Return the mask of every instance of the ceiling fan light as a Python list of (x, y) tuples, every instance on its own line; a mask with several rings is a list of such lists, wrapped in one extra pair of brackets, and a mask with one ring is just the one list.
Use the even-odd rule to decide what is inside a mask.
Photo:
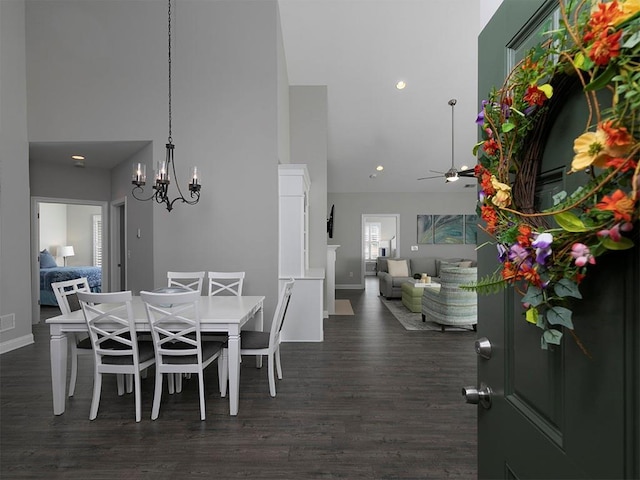
[(460, 179), (459, 178), (456, 174), (455, 176), (452, 176), (446, 177), (445, 182), (454, 182)]

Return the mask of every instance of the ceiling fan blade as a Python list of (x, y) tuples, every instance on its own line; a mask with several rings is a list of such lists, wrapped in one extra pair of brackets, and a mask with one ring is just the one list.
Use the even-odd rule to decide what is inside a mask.
[(433, 179), (436, 178), (443, 178), (443, 174), (441, 175), (433, 176), (418, 178), (417, 180)]
[(446, 173), (444, 172), (432, 170), (429, 170), (430, 172), (437, 173), (443, 175)]
[(458, 171), (458, 176), (465, 177), (475, 177), (475, 171), (472, 167), (471, 169), (467, 169)]

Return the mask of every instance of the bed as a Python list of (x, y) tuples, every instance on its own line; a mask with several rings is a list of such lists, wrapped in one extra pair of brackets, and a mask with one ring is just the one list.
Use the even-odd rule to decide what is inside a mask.
[(101, 267), (91, 266), (71, 266), (59, 267), (45, 249), (40, 252), (40, 304), (54, 306), (58, 305), (55, 295), (51, 287), (51, 283), (85, 277), (87, 278), (91, 291), (97, 293), (101, 292), (101, 286), (102, 274)]

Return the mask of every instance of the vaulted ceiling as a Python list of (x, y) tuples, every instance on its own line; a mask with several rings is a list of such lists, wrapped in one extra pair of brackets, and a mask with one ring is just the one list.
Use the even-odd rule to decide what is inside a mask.
[[(431, 171), (445, 172), (454, 163), (457, 168), (476, 164), (471, 151), (476, 140), (477, 128), (474, 122), (478, 111), (477, 86), (477, 37), (481, 29), (481, 2), (499, 4), (498, 0), (279, 0), (283, 39), (290, 85), (326, 85), (328, 94), (328, 192), (454, 192), (474, 183), (472, 178), (445, 185), (444, 177), (418, 181), (420, 177), (439, 175)], [(105, 162), (117, 162), (138, 151), (143, 145), (138, 142), (117, 142), (109, 148), (90, 143), (83, 146), (105, 156)], [(67, 161), (76, 148), (67, 144), (40, 144), (31, 146), (31, 158), (47, 157), (50, 161)], [(402, 79), (407, 87), (399, 91), (395, 84)], [(451, 98), (458, 101), (453, 109), (448, 103)], [(378, 164), (385, 170), (376, 171)]]

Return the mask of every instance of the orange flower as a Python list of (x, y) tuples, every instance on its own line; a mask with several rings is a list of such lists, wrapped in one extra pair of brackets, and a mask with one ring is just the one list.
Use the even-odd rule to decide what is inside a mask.
[(485, 141), (483, 145), (483, 149), (489, 157), (490, 156), (495, 156), (499, 149), (499, 146), (495, 139), (490, 139)]
[(611, 59), (619, 56), (620, 52), (620, 38), (622, 34), (622, 30), (610, 35), (607, 31), (602, 31), (594, 42), (589, 52), (589, 57), (596, 65), (603, 66), (608, 64)]
[(530, 246), (531, 242), (531, 236), (532, 230), (530, 226), (522, 224), (518, 228), (519, 235), (517, 237), (517, 242), (524, 247)]
[(605, 3), (603, 2), (599, 3), (592, 8), (591, 16), (588, 23), (590, 29), (588, 33), (584, 36), (583, 41), (588, 42), (602, 33), (606, 32), (618, 22), (623, 15), (623, 12), (620, 8), (619, 3), (615, 0), (614, 1)]
[(537, 85), (531, 85), (527, 88), (527, 92), (524, 96), (524, 100), (531, 106), (536, 105), (541, 107), (548, 98), (543, 90), (539, 89)]
[(498, 181), (494, 174), (492, 175), (490, 180), (492, 185), (496, 192), (494, 196), (491, 198), (491, 202), (495, 205), (501, 208), (507, 208), (511, 203), (511, 187), (503, 183)]
[(637, 162), (629, 158), (622, 158), (619, 157), (615, 158), (611, 158), (605, 163), (605, 167), (616, 169), (621, 166), (620, 173), (625, 173), (631, 170), (635, 170), (637, 166)]
[(491, 179), (492, 176), (491, 173), (485, 170), (482, 174), (480, 181), (483, 192), (488, 196), (495, 195), (496, 191), (492, 184)]
[(504, 263), (502, 272), (501, 272), (503, 279), (510, 282), (514, 282), (518, 277), (518, 268), (511, 262), (508, 261)]
[(610, 197), (606, 195), (603, 197), (601, 202), (597, 204), (595, 208), (602, 210), (613, 212), (615, 220), (620, 221), (631, 222), (634, 209), (635, 200), (627, 196), (625, 193), (618, 189)]
[(495, 232), (498, 219), (497, 212), (492, 207), (488, 206), (481, 206), (481, 217), (487, 224), (487, 230), (491, 235)]
[(521, 264), (521, 277), (523, 278), (531, 284), (541, 288), (542, 285), (542, 281), (537, 271), (532, 267), (526, 264)]
[(631, 137), (626, 128), (627, 127), (613, 127), (612, 125), (613, 121), (609, 120), (602, 123), (599, 127), (606, 133), (606, 139), (605, 143), (607, 147), (610, 147), (609, 152), (612, 156), (615, 155), (614, 149), (622, 148), (622, 153), (626, 152), (631, 143)]

